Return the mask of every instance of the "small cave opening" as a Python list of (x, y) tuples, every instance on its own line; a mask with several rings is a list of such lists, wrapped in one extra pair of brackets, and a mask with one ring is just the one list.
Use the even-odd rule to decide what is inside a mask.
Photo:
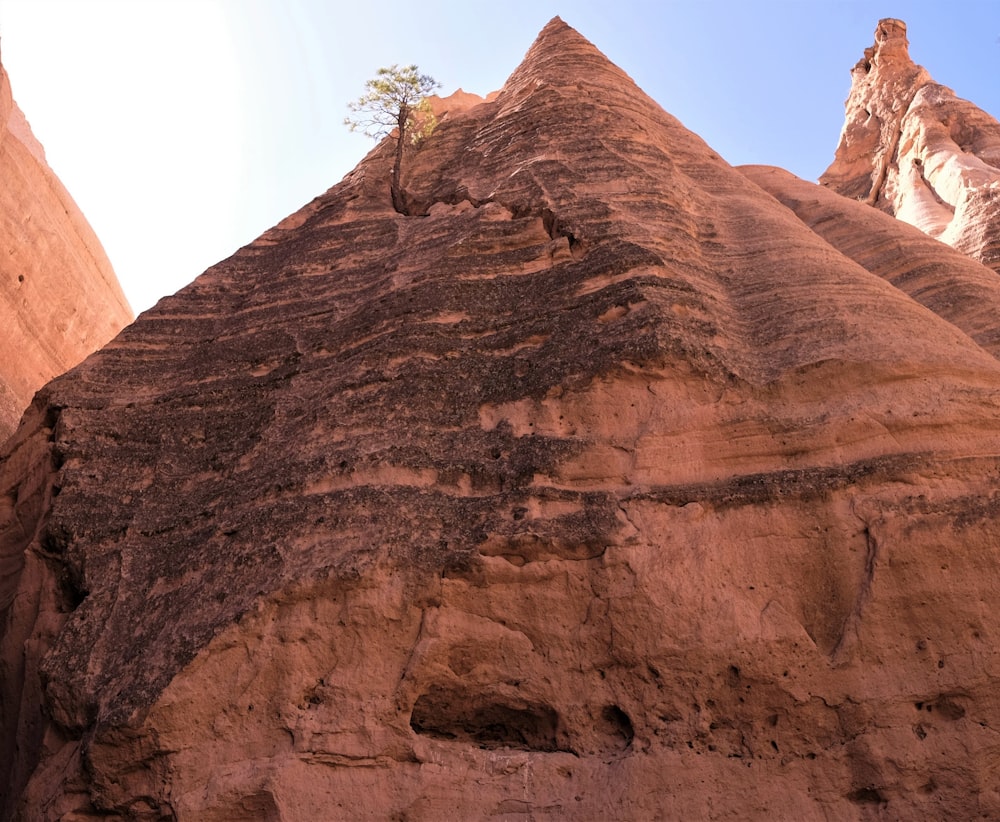
[(543, 225), (550, 238), (555, 240), (561, 237), (566, 239), (571, 250), (578, 249), (579, 242), (574, 233), (549, 209), (543, 209), (541, 213)]
[(629, 716), (617, 705), (608, 705), (603, 708), (601, 715), (603, 730), (607, 738), (614, 740), (621, 749), (627, 748), (631, 745), (635, 735), (633, 725)]
[(556, 735), (559, 719), (557, 712), (548, 705), (525, 702), (510, 703), (491, 699), (487, 694), (470, 694), (469, 692), (434, 686), (417, 699), (411, 712), (410, 725), (414, 732), (440, 739), (463, 741), (485, 748), (508, 747), (531, 751), (550, 752), (558, 750)]
[(857, 789), (851, 792), (847, 798), (852, 802), (859, 804), (884, 804), (888, 801), (878, 789), (871, 786), (865, 786)]

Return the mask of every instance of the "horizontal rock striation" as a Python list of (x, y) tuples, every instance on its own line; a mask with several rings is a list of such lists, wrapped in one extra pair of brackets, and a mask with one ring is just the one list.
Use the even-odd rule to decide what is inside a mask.
[(943, 85), (935, 83), (925, 69), (914, 64), (909, 55), (905, 23), (887, 18), (879, 23), (874, 44), (852, 71), (852, 88), (846, 104), (846, 118), (834, 160), (819, 181), (841, 194), (878, 207), (1000, 272), (1000, 122)]
[(102, 246), (68, 193), (46, 163), (43, 150), (12, 97), (8, 76), (0, 65), (0, 228), (0, 250), (4, 261), (0, 279), (0, 442), (10, 436), (35, 391), (51, 378), (69, 369), (112, 338), (133, 316)]
[(1000, 366), (985, 303), (996, 297), (971, 271), (937, 270), (932, 295), (900, 274), (915, 234), (891, 220), (877, 225), (879, 252), (832, 238), (718, 157), (558, 18), (549, 23), (496, 98), (450, 113), (405, 164), (406, 215), (390, 203), (391, 138), (328, 192), (143, 316), (99, 352), (40, 391), (0, 465), (0, 722), (3, 818), (216, 820), (573, 818), (860, 819), (994, 816), (998, 676), (997, 473), (1000, 469)]
[(993, 356), (1000, 356), (1000, 279), (993, 270), (921, 232), (865, 205), (833, 193), (825, 187), (801, 180), (783, 169), (764, 166), (742, 166), (739, 170), (790, 209), (808, 226), (837, 250), (872, 273), (884, 279), (919, 303), (953, 324)]

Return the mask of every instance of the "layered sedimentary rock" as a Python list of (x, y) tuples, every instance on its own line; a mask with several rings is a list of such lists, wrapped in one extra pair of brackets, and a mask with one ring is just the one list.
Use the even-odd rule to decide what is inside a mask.
[[(391, 139), (377, 148), (341, 183), (138, 320), (102, 350), (40, 391), (0, 466), (1, 766), (5, 818), (34, 819), (310, 820), (315, 819), (852, 819), (998, 816), (1000, 629), (996, 475), (1000, 469), (1000, 371), (992, 322), (1000, 301), (958, 252), (918, 250), (933, 271), (899, 275), (916, 233), (889, 219), (877, 225), (878, 251), (832, 238), (729, 165), (646, 96), (588, 42), (557, 19), (548, 25), (495, 99), (449, 115), (406, 163), (406, 215), (390, 204)], [(789, 179), (781, 199), (802, 198)]]
[(852, 71), (852, 88), (846, 104), (846, 118), (834, 161), (819, 181), (839, 193), (873, 205), (943, 241), (1000, 272), (1000, 122), (948, 88), (934, 82), (926, 69), (913, 63), (909, 55), (906, 26), (901, 20), (883, 19), (876, 28), (875, 41)]
[(13, 430), (35, 391), (51, 378), (70, 368), (112, 338), (133, 316), (102, 246), (76, 205), (47, 164), (43, 150), (13, 99), (7, 74), (0, 65), (0, 222), (0, 251), (3, 261), (0, 274), (0, 441), (4, 440)]
[(995, 272), (979, 262), (956, 252), (922, 232), (866, 205), (833, 193), (828, 189), (800, 179), (783, 169), (765, 166), (742, 166), (739, 170), (790, 209), (808, 226), (837, 250), (872, 273), (886, 280), (919, 303), (953, 324), (995, 357), (1000, 357), (1000, 315), (995, 311), (1000, 302), (1000, 281)]

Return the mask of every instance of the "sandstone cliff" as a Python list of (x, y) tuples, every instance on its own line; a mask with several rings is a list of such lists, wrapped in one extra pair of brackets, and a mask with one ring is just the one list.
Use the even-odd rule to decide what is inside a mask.
[(0, 65), (0, 222), (0, 251), (3, 261), (0, 277), (0, 442), (10, 435), (38, 387), (70, 368), (111, 339), (133, 316), (99, 240), (71, 198), (46, 163), (44, 152), (12, 97), (8, 76)]
[(821, 178), (821, 183), (846, 196), (869, 203), (913, 225), (1000, 272), (1000, 123), (970, 102), (957, 97), (953, 91), (934, 82), (926, 70), (914, 64), (909, 55), (906, 26), (901, 20), (883, 19), (876, 28), (875, 41), (852, 71), (852, 88), (846, 104), (846, 118), (834, 161)]
[(380, 145), (336, 187), (139, 319), (102, 350), (40, 391), (0, 465), (0, 770), (5, 818), (233, 820), (392, 819), (788, 819), (964, 818), (1000, 816), (997, 776), (1000, 498), (1000, 378), (995, 323), (1000, 301), (982, 266), (886, 217), (866, 242), (824, 228), (823, 215), (854, 221), (865, 207), (765, 169), (736, 171), (654, 103), (589, 43), (557, 19), (548, 25), (495, 99), (450, 114), (410, 160), (404, 180), (413, 217), (396, 213), (389, 200), (390, 143)]

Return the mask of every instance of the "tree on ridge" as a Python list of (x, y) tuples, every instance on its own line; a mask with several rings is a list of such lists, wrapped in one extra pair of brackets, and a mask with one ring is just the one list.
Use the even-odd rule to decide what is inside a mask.
[(377, 140), (396, 129), (396, 146), (390, 188), (393, 206), (399, 213), (406, 213), (402, 195), (401, 172), (405, 145), (408, 141), (415, 144), (431, 133), (436, 122), (427, 100), (428, 95), (441, 84), (429, 75), (420, 74), (416, 65), (401, 67), (394, 65), (377, 69), (376, 77), (365, 82), (365, 94), (347, 105), (352, 113), (344, 121), (351, 131), (360, 131)]

